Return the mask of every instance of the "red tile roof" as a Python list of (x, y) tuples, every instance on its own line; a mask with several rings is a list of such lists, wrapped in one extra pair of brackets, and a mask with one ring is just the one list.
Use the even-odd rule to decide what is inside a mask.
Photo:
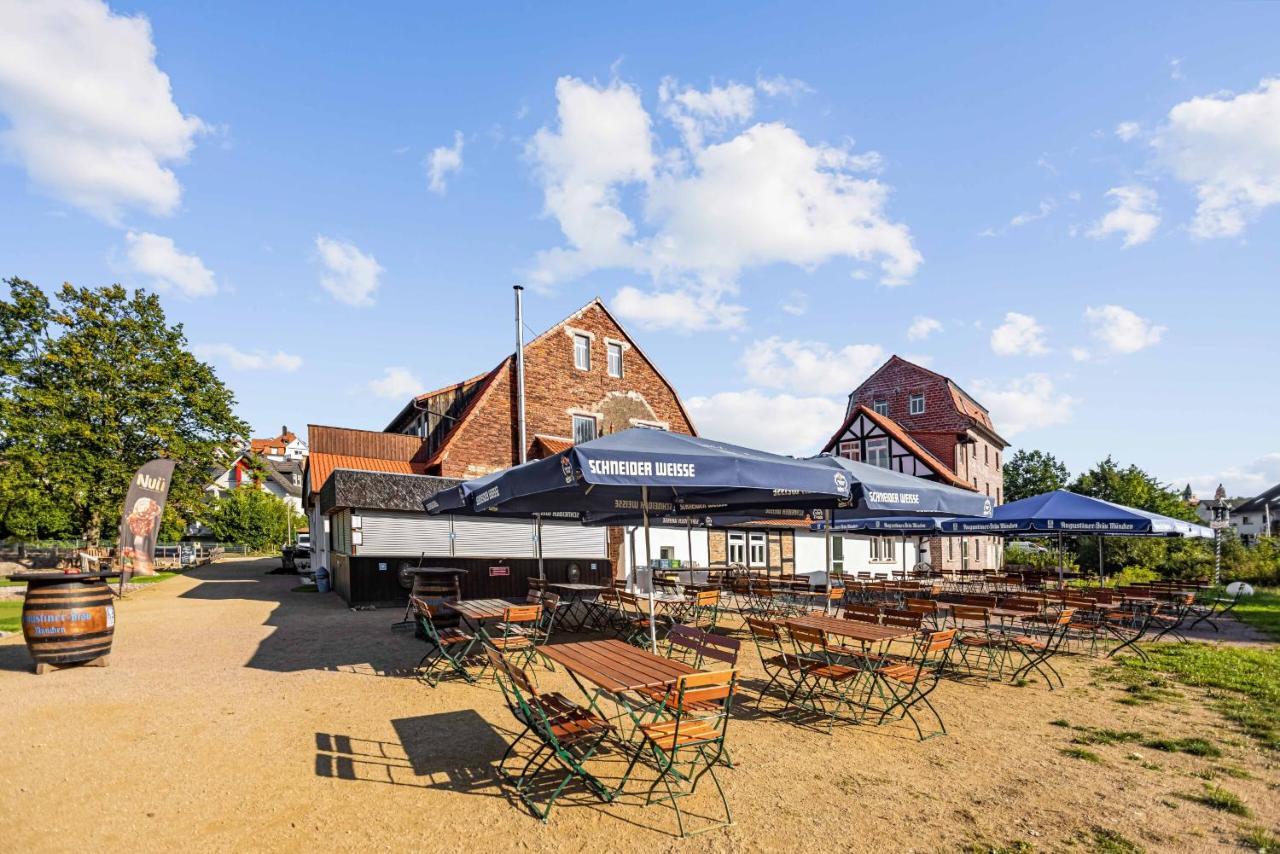
[(573, 446), (573, 442), (567, 439), (541, 434), (535, 434), (534, 439), (536, 445), (540, 445), (544, 452), (543, 456), (550, 456), (564, 451), (569, 449)]
[(338, 454), (312, 453), (309, 458), (312, 490), (318, 492), (335, 469), (350, 469), (362, 471), (372, 471), (396, 474), (425, 474), (425, 466), (410, 461), (381, 459)]

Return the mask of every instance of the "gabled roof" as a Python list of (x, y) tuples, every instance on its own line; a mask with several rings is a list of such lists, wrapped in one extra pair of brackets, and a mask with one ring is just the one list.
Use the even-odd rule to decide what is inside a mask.
[(946, 383), (955, 412), (966, 426), (975, 428), (986, 434), (994, 442), (1008, 448), (1009, 443), (995, 431), (988, 410), (951, 378), (894, 354), (855, 389), (850, 392), (849, 399), (851, 407), (859, 391), (869, 382), (878, 375), (891, 367), (902, 365)]
[(1280, 483), (1254, 497), (1240, 503), (1232, 508), (1232, 513), (1253, 512), (1261, 512), (1265, 504), (1274, 506), (1280, 503)]
[(958, 477), (949, 467), (916, 441), (895, 421), (887, 416), (880, 415), (864, 404), (856, 404), (841, 425), (822, 449), (824, 453), (832, 452), (836, 447), (840, 439), (859, 415), (864, 416), (918, 458), (942, 480), (947, 484), (974, 491), (973, 485)]
[(571, 439), (540, 434), (534, 434), (534, 440), (535, 448), (541, 448), (544, 456), (550, 456), (561, 452), (567, 450), (572, 447), (574, 443)]
[[(514, 352), (504, 357), (492, 370), (458, 383), (452, 384), (416, 397), (407, 404), (388, 425), (387, 430), (392, 430), (405, 419), (409, 412), (437, 395), (475, 388), (474, 392), (461, 412), (454, 418), (451, 428), (446, 431), (428, 465), (435, 464), (447, 453), (451, 440), (463, 427), (492, 387), (495, 380), (505, 372), (514, 372), (516, 359)], [(525, 345), (526, 350), (554, 334), (591, 309), (598, 308), (618, 329), (632, 347), (632, 352), (646, 363), (670, 390), (682, 415), (696, 436), (696, 428), (683, 402), (673, 386), (599, 297), (595, 297), (586, 304), (529, 341)]]

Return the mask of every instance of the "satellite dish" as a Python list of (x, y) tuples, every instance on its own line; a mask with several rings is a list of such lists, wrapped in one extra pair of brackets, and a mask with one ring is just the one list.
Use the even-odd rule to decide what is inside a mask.
[(1235, 598), (1246, 596), (1252, 596), (1254, 593), (1254, 588), (1247, 583), (1238, 581), (1230, 584), (1226, 587), (1227, 594)]

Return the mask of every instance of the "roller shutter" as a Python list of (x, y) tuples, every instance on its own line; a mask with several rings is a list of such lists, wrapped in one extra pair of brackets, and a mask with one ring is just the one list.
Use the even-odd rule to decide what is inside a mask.
[(441, 557), (451, 556), (451, 516), (427, 516), (423, 514), (380, 512), (364, 512), (360, 514), (362, 538), (359, 551), (362, 555), (395, 557), (423, 555)]
[(589, 527), (574, 523), (552, 522), (544, 522), (542, 529), (544, 558), (576, 558), (605, 559), (607, 555), (607, 527)]
[(509, 558), (534, 557), (533, 524), (530, 520), (475, 519), (467, 517), (454, 517), (454, 557), (500, 557)]

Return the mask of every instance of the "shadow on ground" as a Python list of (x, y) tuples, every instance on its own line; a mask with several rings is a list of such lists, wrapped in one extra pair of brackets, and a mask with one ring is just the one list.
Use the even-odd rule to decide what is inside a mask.
[(411, 625), (392, 628), (402, 614), (398, 610), (352, 611), (335, 593), (291, 592), (302, 583), (298, 576), (269, 574), (273, 561), (247, 561), (213, 564), (188, 572), (186, 577), (199, 583), (178, 598), (211, 601), (249, 600), (274, 604), (265, 624), (274, 630), (261, 642), (245, 666), (279, 672), (325, 670), (399, 677), (411, 676), (425, 649), (422, 643), (414, 638)]

